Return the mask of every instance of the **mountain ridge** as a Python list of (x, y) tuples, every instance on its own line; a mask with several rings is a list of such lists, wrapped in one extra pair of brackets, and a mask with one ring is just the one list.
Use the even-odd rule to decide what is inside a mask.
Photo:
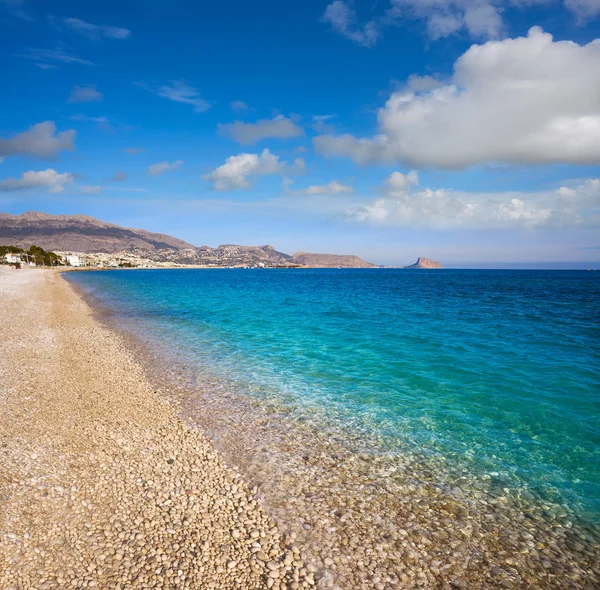
[(306, 266), (316, 268), (375, 268), (378, 266), (353, 255), (344, 255), (298, 252), (293, 255), (278, 251), (272, 245), (246, 246), (231, 244), (223, 244), (215, 248), (204, 246), (197, 247), (189, 243), (165, 234), (152, 232), (143, 229), (127, 228), (84, 215), (53, 215), (42, 212), (28, 211), (20, 215), (0, 213), (0, 245), (11, 245), (27, 248), (34, 244), (48, 251), (69, 252), (92, 254), (114, 254), (124, 252), (133, 252), (150, 261), (180, 265), (225, 266), (246, 266), (281, 267)]
[(34, 244), (47, 250), (112, 253), (124, 250), (140, 249), (145, 250), (157, 250), (171, 248), (178, 249), (195, 248), (192, 244), (164, 234), (149, 232), (142, 229), (126, 228), (85, 215), (52, 215), (41, 212), (29, 211), (17, 216), (0, 212), (0, 245), (16, 245), (22, 247), (28, 247)]

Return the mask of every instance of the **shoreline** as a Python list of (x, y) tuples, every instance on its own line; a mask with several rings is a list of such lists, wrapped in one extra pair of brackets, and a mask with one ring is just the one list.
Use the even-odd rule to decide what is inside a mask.
[[(552, 526), (525, 499), (481, 489), (463, 492), (450, 482), (436, 481), (435, 466), (407, 453), (394, 457), (381, 453), (365, 454), (301, 421), (291, 425), (285, 406), (262, 405), (259, 400), (243, 399), (226, 382), (163, 356), (120, 323), (114, 310), (99, 307), (90, 296), (58, 274), (26, 269), (24, 273), (9, 272), (18, 278), (47, 276), (19, 297), (13, 321), (30, 327), (11, 332), (10, 321), (0, 325), (5, 358), (22, 359), (27, 345), (35, 357), (26, 370), (7, 371), (4, 419), (0, 418), (2, 441), (14, 439), (8, 450), (0, 447), (0, 459), (9, 454), (9, 478), (0, 481), (0, 493), (10, 490), (8, 506), (1, 517), (0, 588), (43, 587), (84, 587), (95, 580), (87, 570), (81, 574), (82, 585), (62, 586), (56, 578), (32, 577), (6, 583), (2, 576), (4, 561), (14, 578), (31, 557), (37, 563), (54, 559), (48, 567), (56, 569), (54, 554), (31, 556), (35, 540), (22, 523), (12, 526), (21, 515), (44, 506), (49, 496), (69, 522), (57, 523), (47, 514), (54, 536), (57, 530), (70, 543), (84, 535), (77, 557), (88, 555), (92, 564), (107, 521), (111, 546), (100, 564), (115, 564), (113, 514), (104, 513), (88, 498), (108, 493), (106, 489), (70, 490), (78, 479), (97, 473), (114, 475), (113, 467), (103, 463), (80, 466), (74, 474), (64, 469), (63, 446), (70, 449), (72, 434), (79, 440), (73, 460), (78, 465), (81, 446), (99, 439), (104, 458), (117, 459), (117, 480), (128, 470), (151, 467), (153, 481), (166, 475), (147, 462), (148, 447), (154, 459), (164, 443), (162, 433), (166, 432), (171, 452), (189, 437), (200, 441), (201, 455), (210, 459), (211, 468), (232, 478), (237, 490), (231, 497), (221, 488), (228, 510), (242, 501), (265, 520), (265, 542), (273, 540), (272, 564), (285, 563), (291, 550), (291, 567), (281, 588), (313, 587), (346, 589), (455, 588), (592, 588), (600, 578), (597, 560), (598, 541), (579, 531), (566, 513), (552, 518)], [(176, 579), (171, 588), (276, 588), (282, 578), (270, 577), (267, 562), (242, 558), (230, 571), (221, 555), (208, 553), (204, 572), (192, 572), (189, 585)], [(46, 420), (58, 418), (60, 450), (41, 461), (40, 442), (18, 434), (22, 411), (27, 415), (41, 413)], [(157, 463), (170, 470), (182, 463), (179, 477), (186, 477), (198, 453), (187, 446), (172, 464)], [(149, 530), (156, 525), (157, 543), (173, 546), (172, 534), (183, 534), (163, 522), (151, 524), (156, 518), (153, 512)], [(57, 371), (42, 371), (38, 360), (55, 356), (57, 350), (69, 352)], [(166, 423), (157, 441), (153, 426), (141, 428), (143, 441), (136, 421), (155, 414)], [(211, 521), (202, 534), (221, 536), (218, 547), (232, 530)], [(55, 389), (66, 387), (87, 410), (83, 415), (73, 413), (65, 393)], [(90, 536), (94, 544), (86, 547), (89, 520), (80, 522), (98, 509), (99, 526)], [(135, 586), (121, 580), (105, 587), (165, 587), (152, 578)], [(168, 510), (177, 505), (188, 496), (181, 494), (166, 499)], [(123, 405), (135, 428), (131, 431), (118, 412)], [(132, 516), (123, 516), (117, 538), (128, 529)], [(41, 386), (50, 388), (37, 408), (35, 396)], [(93, 507), (73, 510), (82, 494)], [(142, 515), (134, 528), (145, 533), (147, 518)], [(134, 503), (136, 508), (147, 503), (148, 488)], [(22, 446), (37, 456), (33, 461), (21, 452)], [(107, 436), (105, 429), (116, 425), (117, 436)], [(137, 479), (124, 478), (137, 494)], [(302, 559), (291, 547), (292, 541), (302, 548)], [(231, 575), (247, 575), (241, 586)], [(40, 428), (41, 441), (54, 440)], [(4, 276), (0, 268), (0, 290), (4, 296)], [(71, 476), (74, 483), (64, 486), (60, 479)], [(22, 376), (33, 372), (35, 386)], [(244, 546), (253, 553), (254, 536)], [(98, 342), (89, 342), (90, 333), (98, 335)], [(290, 575), (301, 559), (303, 568)], [(191, 551), (199, 555), (197, 538)], [(187, 553), (183, 541), (176, 550)], [(101, 408), (90, 408), (100, 399)], [(33, 479), (24, 475), (34, 469)]]
[[(153, 383), (159, 383), (180, 410), (180, 415), (190, 424), (206, 433), (228, 464), (237, 465), (248, 482), (257, 486), (265, 507), (286, 533), (294, 534), (318, 572), (319, 587), (351, 588), (592, 588), (600, 578), (598, 554), (600, 527), (579, 526), (571, 513), (523, 490), (510, 491), (492, 482), (478, 481), (465, 469), (444, 480), (438, 479), (440, 463), (408, 449), (400, 456), (391, 456), (383, 444), (377, 442), (367, 451), (358, 444), (348, 446), (348, 433), (318, 427), (290, 414), (290, 408), (239, 394), (231, 384), (180, 359), (177, 350), (167, 351), (143, 341), (118, 316), (118, 310), (104, 309), (99, 319), (123, 334)], [(86, 297), (94, 308), (99, 309), (92, 295)]]
[(89, 307), (60, 274), (28, 269), (17, 273), (12, 269), (0, 269), (0, 292), (10, 312), (0, 324), (0, 349), (3, 356), (0, 419), (2, 473), (0, 487), (3, 500), (0, 516), (0, 588), (102, 588), (308, 588), (315, 584), (313, 568), (302, 560), (299, 549), (282, 536), (273, 520), (266, 514), (238, 472), (225, 464), (206, 436), (186, 426), (160, 392), (154, 388), (119, 336), (96, 321)]

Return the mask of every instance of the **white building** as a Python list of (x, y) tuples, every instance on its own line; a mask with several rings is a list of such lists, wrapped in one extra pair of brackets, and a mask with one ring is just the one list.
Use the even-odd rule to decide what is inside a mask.
[(73, 267), (81, 267), (85, 266), (85, 259), (82, 257), (78, 255), (73, 254), (69, 254), (65, 257), (68, 264)]
[(5, 256), (5, 259), (8, 264), (14, 264), (21, 261), (21, 259), (20, 254), (7, 253)]

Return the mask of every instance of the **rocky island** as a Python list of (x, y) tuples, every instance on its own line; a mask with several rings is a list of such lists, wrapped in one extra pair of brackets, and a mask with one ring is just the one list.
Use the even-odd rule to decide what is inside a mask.
[(423, 257), (419, 257), (415, 263), (411, 265), (402, 268), (415, 269), (440, 269), (444, 267), (439, 262)]

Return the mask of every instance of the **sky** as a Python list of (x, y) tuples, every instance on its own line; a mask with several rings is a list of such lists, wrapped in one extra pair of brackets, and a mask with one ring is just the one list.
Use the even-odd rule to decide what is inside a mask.
[(419, 255), (441, 261), (445, 266), (600, 267), (600, 0), (338, 0), (197, 2), (189, 0), (0, 0), (0, 66), (4, 75), (0, 97), (0, 212), (16, 214), (31, 210), (55, 214), (85, 214), (116, 224), (170, 234), (199, 246), (225, 244), (272, 245), (279, 250), (354, 254), (383, 265), (411, 264)]

